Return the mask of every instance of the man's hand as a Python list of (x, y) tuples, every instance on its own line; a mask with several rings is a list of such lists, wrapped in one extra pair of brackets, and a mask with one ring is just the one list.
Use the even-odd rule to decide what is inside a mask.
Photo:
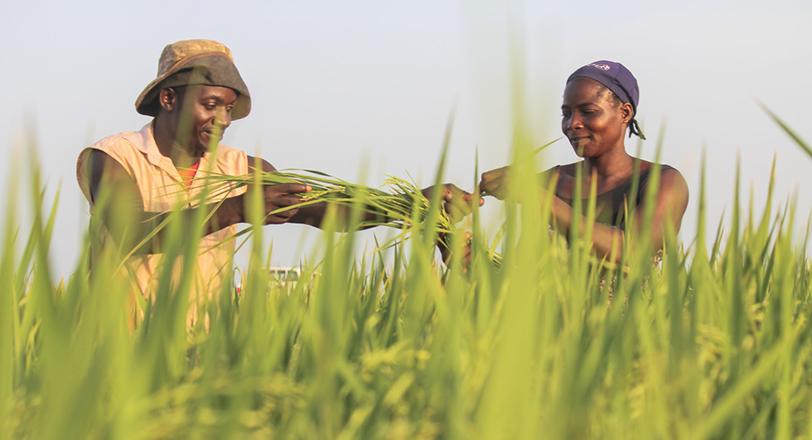
[[(438, 235), (437, 246), (441, 254), (443, 262), (447, 265), (451, 263), (452, 253), (452, 238), (451, 234), (442, 233)], [(462, 268), (463, 272), (467, 272), (470, 267), (472, 256), (472, 244), (473, 234), (469, 231), (465, 231), (463, 236), (464, 242), (462, 246), (462, 256), (460, 260), (462, 264)]]
[(482, 174), (479, 186), (482, 194), (490, 195), (500, 200), (504, 199), (507, 193), (507, 182), (509, 170), (508, 166), (487, 171)]
[[(442, 191), (441, 196), (443, 203), (443, 209), (454, 224), (472, 212), (474, 196), (452, 184), (447, 183), (439, 185), (428, 187), (421, 191), (425, 197), (431, 200), (433, 193), (437, 190)], [(484, 200), (480, 196), (477, 201), (481, 207), (484, 203)]]
[[(291, 183), (285, 184), (269, 185), (263, 185), (261, 190), (264, 203), (264, 224), (280, 224), (288, 222), (298, 211), (298, 208), (293, 208), (271, 214), (274, 211), (301, 203), (302, 199), (299, 194), (305, 193), (311, 191), (310, 185)], [(252, 200), (253, 185), (250, 185), (247, 193), (245, 194), (246, 200)], [(246, 212), (246, 219), (248, 218)]]

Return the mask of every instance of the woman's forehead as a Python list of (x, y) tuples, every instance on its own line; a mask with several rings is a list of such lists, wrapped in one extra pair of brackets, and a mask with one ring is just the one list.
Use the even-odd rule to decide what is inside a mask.
[(591, 102), (596, 102), (601, 101), (606, 98), (606, 88), (598, 82), (588, 78), (576, 78), (566, 84), (563, 96), (563, 104), (568, 105), (578, 105)]

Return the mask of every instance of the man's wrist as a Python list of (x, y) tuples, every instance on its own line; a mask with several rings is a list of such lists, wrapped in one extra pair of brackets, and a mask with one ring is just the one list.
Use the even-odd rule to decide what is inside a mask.
[(224, 201), (227, 212), (227, 218), (229, 223), (232, 224), (244, 223), (247, 217), (245, 213), (245, 194), (229, 198)]

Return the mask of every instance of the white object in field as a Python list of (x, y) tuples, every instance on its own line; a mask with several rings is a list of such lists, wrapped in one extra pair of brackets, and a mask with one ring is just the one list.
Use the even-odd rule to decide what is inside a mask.
[(298, 281), (301, 275), (301, 267), (270, 267), (270, 275), (275, 279), (282, 283), (287, 282), (294, 282)]

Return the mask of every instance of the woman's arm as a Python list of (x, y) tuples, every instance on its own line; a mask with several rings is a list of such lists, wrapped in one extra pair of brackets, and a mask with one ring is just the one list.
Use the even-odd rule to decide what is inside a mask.
[[(661, 249), (667, 223), (671, 224), (675, 232), (679, 231), (682, 218), (687, 206), (689, 194), (687, 184), (683, 176), (676, 170), (670, 168), (662, 171), (659, 188), (654, 201), (654, 210), (649, 231), (651, 243), (655, 251)], [(620, 259), (624, 238), (624, 229), (595, 222), (592, 226), (592, 241), (595, 252), (598, 257), (605, 258), (612, 262), (616, 262)], [(565, 233), (574, 225), (574, 212), (568, 204), (554, 195), (551, 210), (552, 220), (560, 232)], [(638, 232), (642, 232), (642, 226), (644, 219), (646, 208), (644, 200), (636, 209), (634, 224)], [(586, 226), (586, 218), (582, 215), (580, 219), (581, 230), (578, 234), (582, 234)]]

